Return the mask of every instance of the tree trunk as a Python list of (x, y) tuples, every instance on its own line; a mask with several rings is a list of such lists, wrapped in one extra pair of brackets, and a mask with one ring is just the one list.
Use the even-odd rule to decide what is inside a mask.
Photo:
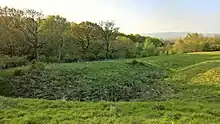
[(58, 52), (58, 60), (61, 60), (61, 47), (59, 45)]
[(35, 46), (35, 59), (38, 60), (39, 60), (39, 51), (37, 46)]
[(65, 46), (65, 41), (64, 43), (65, 40), (63, 35), (62, 38), (62, 44), (63, 45), (59, 46), (58, 51), (58, 59), (61, 60), (62, 53), (62, 49), (63, 50)]
[(109, 44), (110, 43), (106, 42), (106, 57), (108, 60), (109, 56)]

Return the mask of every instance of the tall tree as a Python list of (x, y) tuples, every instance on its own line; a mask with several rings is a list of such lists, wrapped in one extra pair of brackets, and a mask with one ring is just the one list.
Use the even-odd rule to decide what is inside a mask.
[(81, 22), (80, 24), (72, 26), (72, 37), (74, 38), (76, 42), (80, 47), (83, 53), (86, 54), (91, 47), (92, 43), (93, 42), (97, 40), (98, 40), (99, 32), (99, 26), (96, 24), (91, 22), (85, 21), (87, 22)]
[(20, 55), (22, 50), (22, 45), (24, 40), (21, 33), (19, 29), (16, 25), (16, 24), (20, 22), (17, 21), (21, 18), (21, 15), (22, 11), (14, 9), (15, 8), (10, 8), (6, 7), (2, 8), (0, 6), (0, 41), (1, 45), (0, 48), (2, 53), (7, 54), (12, 56), (16, 55)]
[(142, 36), (138, 34), (133, 35), (135, 34), (130, 34), (126, 36), (131, 39), (133, 42), (138, 43), (144, 43), (146, 38), (147, 37)]
[(161, 47), (165, 45), (165, 43), (161, 40), (157, 38), (150, 37), (146, 37), (146, 41), (147, 40), (151, 42), (157, 47)]
[(58, 59), (60, 60), (64, 50), (66, 44), (67, 38), (68, 33), (70, 28), (70, 24), (71, 23), (67, 22), (66, 18), (64, 18), (58, 15), (54, 16), (53, 14), (53, 16), (49, 16), (42, 21), (41, 25), (41, 29), (43, 29), (43, 34), (46, 35), (47, 38), (46, 38), (48, 42), (47, 41), (48, 46), (46, 47), (56, 50), (55, 53), (56, 54), (58, 55)]
[(42, 20), (43, 14), (34, 10), (28, 9), (27, 9), (23, 11), (22, 16), (22, 20), (21, 18), (20, 23), (16, 23), (19, 28), (23, 33), (30, 48), (33, 50), (34, 56), (35, 59), (39, 59), (39, 48), (41, 48), (44, 44), (43, 40), (41, 39), (40, 34), (42, 30), (41, 28), (40, 30), (40, 23)]
[(109, 59), (110, 46), (110, 42), (116, 40), (116, 36), (117, 38), (119, 28), (117, 27), (115, 27), (115, 25), (114, 21), (101, 21), (99, 25), (100, 26), (101, 38), (104, 42), (104, 48), (106, 52), (105, 54), (107, 59), (108, 57)]
[(119, 58), (131, 58), (135, 56), (136, 46), (134, 42), (129, 38), (125, 36), (118, 36), (116, 41), (114, 43), (113, 41), (112, 47), (114, 48), (112, 48), (115, 53), (112, 54), (117, 54)]

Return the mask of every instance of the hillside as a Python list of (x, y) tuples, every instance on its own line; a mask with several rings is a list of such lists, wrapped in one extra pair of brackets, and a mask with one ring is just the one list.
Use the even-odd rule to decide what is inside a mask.
[(164, 39), (172, 39), (181, 38), (186, 36), (188, 32), (157, 32), (159, 33), (155, 32), (157, 33), (145, 33), (141, 34), (144, 36), (148, 36)]
[[(148, 36), (164, 39), (176, 39), (185, 37), (188, 33), (192, 33), (190, 32), (157, 32), (155, 33), (145, 33), (141, 34), (144, 36)], [(205, 36), (211, 36), (209, 37), (218, 36), (220, 35), (217, 33), (201, 33)]]
[[(196, 53), (156, 56), (133, 60), (120, 60), (100, 62), (75, 63), (63, 64), (46, 64), (45, 69), (32, 71), (20, 76), (12, 76), (13, 69), (8, 70), (4, 70), (0, 72), (1, 77), (0, 82), (1, 87), (0, 92), (0, 123), (72, 123), (126, 123), (130, 124), (155, 123), (167, 124), (176, 123), (220, 123), (220, 81), (219, 77), (220, 73), (220, 52), (207, 52), (205, 53)], [(28, 67), (22, 67), (24, 70)]]

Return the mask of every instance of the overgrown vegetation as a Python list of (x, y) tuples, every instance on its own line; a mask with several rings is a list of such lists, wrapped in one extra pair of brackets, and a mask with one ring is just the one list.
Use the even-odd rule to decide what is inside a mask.
[[(0, 120), (4, 123), (94, 123), (162, 123), (218, 123), (220, 114), (219, 106), (220, 94), (219, 96), (220, 86), (218, 80), (220, 52), (211, 52), (209, 53), (180, 54), (169, 56), (161, 56), (130, 60), (123, 60), (100, 62), (77, 63), (61, 64), (47, 64), (44, 68), (38, 69), (33, 69), (24, 75), (18, 76), (9, 75), (0, 79), (0, 82), (5, 81), (8, 83), (1, 83), (1, 93), (7, 96), (16, 97), (43, 98), (46, 99), (62, 99), (60, 100), (52, 101), (36, 99), (19, 99), (0, 97)], [(10, 68), (10, 71), (2, 70), (0, 74), (7, 73), (14, 73)], [(146, 92), (139, 92), (138, 88), (143, 88)], [(86, 102), (68, 101), (65, 100), (81, 100)], [(142, 102), (121, 102), (122, 101), (144, 101)], [(106, 100), (115, 101), (120, 102), (104, 102)], [(103, 100), (103, 102), (88, 102), (89, 101), (98, 101)], [(140, 97), (139, 93), (144, 93), (144, 96)], [(30, 65), (29, 69), (25, 68), (19, 68), (25, 70), (30, 70)], [(109, 95), (108, 98), (104, 95)]]
[(101, 21), (99, 24), (87, 21), (79, 23), (70, 22), (65, 18), (58, 15), (53, 15), (45, 16), (41, 13), (34, 10), (27, 9), (23, 10), (5, 7), (0, 7), (0, 97), (0, 116), (0, 123), (72, 123), (131, 123), (129, 124), (143, 123), (219, 123), (220, 113), (219, 105), (220, 99), (220, 52), (200, 52), (203, 51), (216, 51), (220, 50), (220, 37), (207, 37), (197, 33), (190, 33), (185, 37), (172, 42), (151, 37), (141, 36), (138, 34), (125, 34), (120, 32), (113, 21)]
[(113, 62), (91, 63), (82, 63), (74, 65), (72, 64), (60, 64), (59, 66), (53, 64), (48, 66), (46, 69), (42, 68), (41, 64), (36, 64), (32, 66), (33, 70), (24, 74), (25, 75), (17, 76), (21, 72), (16, 70), (16, 77), (12, 77), (6, 78), (4, 82), (0, 84), (1, 86), (1, 95), (5, 96), (16, 97), (34, 98), (55, 99), (75, 100), (86, 101), (98, 101), (102, 100), (107, 101), (133, 101), (156, 100), (163, 100), (172, 92), (172, 88), (164, 83), (163, 82), (163, 78), (168, 74), (163, 70), (159, 69), (153, 66), (146, 63), (138, 62), (135, 64), (133, 60), (130, 65), (123, 62)]
[(14, 68), (15, 67), (24, 66), (28, 64), (29, 63), (27, 59), (25, 58), (27, 57), (18, 57), (16, 56), (10, 57), (6, 55), (2, 56), (0, 54), (0, 70), (3, 69)]

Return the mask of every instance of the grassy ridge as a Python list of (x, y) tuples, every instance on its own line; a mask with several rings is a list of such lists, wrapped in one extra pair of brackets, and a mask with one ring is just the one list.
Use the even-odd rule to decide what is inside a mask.
[[(168, 56), (162, 56), (145, 58), (137, 60), (146, 64), (146, 66), (138, 65), (133, 65), (125, 64), (132, 60), (124, 60), (108, 62), (99, 62), (68, 64), (54, 64), (46, 66), (46, 70), (55, 71), (53, 74), (61, 74), (63, 73), (57, 73), (68, 70), (70, 71), (77, 70), (83, 73), (81, 74), (79, 79), (85, 82), (91, 82), (96, 81), (98, 84), (103, 82), (114, 83), (118, 81), (113, 79), (120, 79), (117, 83), (130, 80), (138, 80), (144, 78), (144, 80), (153, 80), (155, 85), (148, 85), (150, 89), (155, 86), (159, 89), (158, 86), (161, 87), (172, 85), (173, 92), (166, 92), (170, 89), (155, 90), (165, 94), (162, 98), (160, 94), (157, 98), (161, 101), (156, 101), (153, 99), (143, 102), (75, 102), (58, 100), (54, 101), (35, 99), (28, 99), (0, 97), (0, 122), (9, 123), (71, 123), (125, 123), (132, 124), (153, 123), (157, 124), (186, 123), (202, 123), (206, 124), (211, 123), (220, 123), (220, 108), (219, 104), (220, 100), (220, 84), (219, 80), (220, 70), (220, 52), (215, 52), (213, 53), (204, 53), (184, 54)], [(156, 93), (152, 89), (152, 94)], [(62, 75), (67, 75), (69, 72), (64, 74)], [(144, 84), (148, 84), (145, 81)], [(55, 91), (54, 94), (58, 94)], [(109, 81), (107, 80), (111, 77)]]

